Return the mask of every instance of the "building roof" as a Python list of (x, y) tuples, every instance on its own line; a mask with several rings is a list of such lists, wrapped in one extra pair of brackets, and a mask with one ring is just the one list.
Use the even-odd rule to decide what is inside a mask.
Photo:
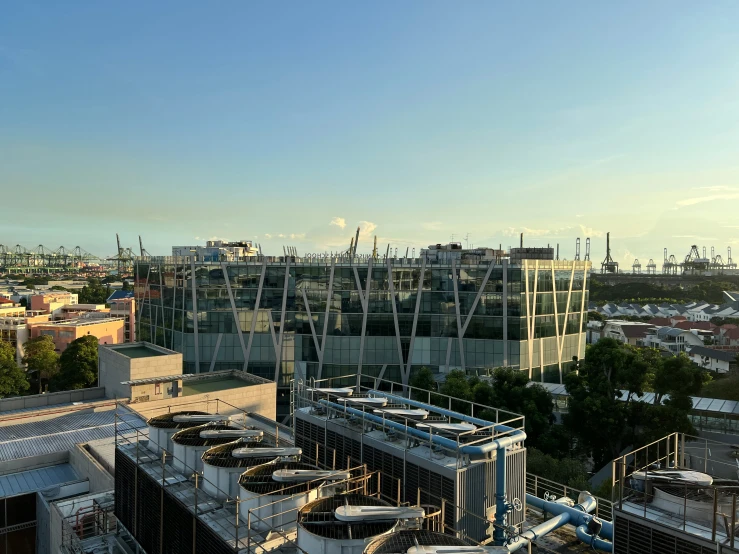
[(106, 303), (111, 302), (113, 300), (117, 300), (129, 298), (134, 298), (134, 292), (130, 291), (116, 290), (107, 298)]
[(686, 321), (680, 321), (675, 324), (674, 327), (686, 330), (694, 330), (692, 329), (711, 331), (716, 327), (714, 324), (709, 321), (698, 321), (694, 322)]
[(620, 327), (624, 335), (628, 338), (641, 338), (645, 336), (650, 331), (651, 327), (646, 325), (632, 324), (634, 325), (624, 325)]
[(136, 414), (124, 406), (111, 401), (107, 410), (98, 406), (99, 411), (91, 412), (87, 409), (74, 406), (57, 417), (50, 419), (46, 418), (42, 421), (28, 421), (32, 416), (32, 412), (26, 412), (17, 418), (4, 419), (0, 425), (0, 462), (10, 460), (71, 450), (77, 444), (115, 436), (116, 411), (126, 417), (127, 427), (131, 429), (145, 427), (145, 422)]
[(648, 321), (649, 324), (657, 326), (670, 326), (672, 321), (668, 318), (656, 317), (658, 318), (653, 318)]
[(9, 497), (32, 492), (40, 491), (53, 486), (80, 480), (70, 464), (66, 463), (15, 473), (0, 476), (0, 498)]
[(689, 351), (689, 355), (697, 355), (731, 363), (735, 362), (739, 355), (739, 351), (717, 349), (700, 346), (694, 346)]

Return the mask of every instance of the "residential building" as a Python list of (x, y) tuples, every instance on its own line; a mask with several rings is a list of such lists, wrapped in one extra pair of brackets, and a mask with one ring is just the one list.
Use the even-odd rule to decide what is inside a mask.
[(665, 351), (675, 355), (684, 352), (691, 347), (704, 345), (704, 338), (691, 331), (673, 327), (653, 327), (643, 338), (641, 344), (653, 348)]
[(114, 294), (107, 300), (110, 307), (109, 312), (111, 317), (120, 317), (124, 318), (125, 324), (124, 342), (136, 342), (136, 300), (132, 297), (122, 297), (112, 298)]
[(618, 320), (606, 320), (601, 336), (604, 337), (612, 338), (626, 344), (634, 346), (642, 345), (643, 341), (646, 336), (654, 327), (647, 323), (637, 322), (633, 322)]
[(55, 311), (55, 320), (65, 320), (78, 319), (90, 315), (95, 314), (94, 317), (98, 314), (105, 314), (99, 317), (109, 317), (110, 309), (106, 308), (105, 304), (68, 304)]
[(701, 367), (717, 373), (726, 373), (737, 369), (737, 360), (739, 356), (739, 346), (730, 347), (715, 347), (693, 346), (688, 351), (688, 355), (697, 365)]
[(56, 351), (62, 354), (70, 343), (79, 338), (89, 335), (95, 336), (100, 344), (119, 344), (124, 342), (124, 329), (125, 323), (123, 318), (111, 318), (107, 317), (102, 319), (85, 318), (63, 321), (53, 321), (35, 324), (31, 328), (31, 338), (42, 336), (50, 336), (54, 342)]
[(16, 363), (22, 366), (22, 359), (24, 355), (24, 346), (27, 340), (31, 339), (30, 330), (33, 324), (48, 322), (51, 315), (36, 311), (26, 310), (26, 308), (15, 305), (11, 307), (4, 307), (0, 306), (0, 339), (10, 343), (15, 348), (16, 356)]
[(30, 309), (37, 311), (43, 311), (52, 314), (52, 317), (57, 317), (65, 306), (78, 304), (78, 294), (61, 291), (53, 291), (40, 294), (34, 294), (30, 296), (29, 303)]

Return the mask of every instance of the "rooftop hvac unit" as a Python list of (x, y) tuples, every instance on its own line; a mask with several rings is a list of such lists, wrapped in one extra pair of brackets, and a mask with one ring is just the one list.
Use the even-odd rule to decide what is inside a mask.
[(235, 441), (210, 448), (202, 456), (204, 481), (202, 487), (205, 492), (223, 501), (228, 497), (235, 498), (240, 494), (238, 482), (240, 475), (249, 468), (273, 461), (278, 458), (292, 457), (298, 460), (302, 451), (298, 448), (275, 448), (275, 438), (268, 434), (261, 440), (257, 440), (247, 437), (240, 438)]
[(335, 494), (337, 487), (329, 483), (348, 478), (349, 474), (344, 471), (325, 471), (306, 463), (287, 461), (276, 461), (251, 468), (242, 474), (239, 481), (241, 503), (238, 516), (244, 521), (249, 521), (248, 511), (252, 510), (251, 523), (253, 529), (260, 531), (283, 528), (295, 523), (298, 508), (323, 496)]
[(482, 553), (486, 552), (480, 547), (473, 547), (468, 543), (451, 535), (425, 530), (406, 530), (384, 535), (370, 542), (364, 550), (364, 554), (404, 554), (409, 553), (416, 554), (437, 552), (460, 553), (475, 552)]
[[(255, 431), (224, 422), (210, 422), (205, 424), (179, 431), (172, 436), (173, 450), (173, 467), (178, 471), (185, 474), (203, 471), (203, 462), (201, 458), (204, 453), (212, 447), (231, 442), (240, 437), (246, 431)], [(252, 438), (261, 437), (262, 432), (258, 431)], [(226, 434), (218, 432), (228, 431)]]
[(297, 544), (303, 551), (318, 554), (362, 554), (368, 539), (389, 533), (398, 527), (399, 519), (390, 512), (384, 516), (377, 512), (363, 520), (359, 518), (351, 521), (344, 521), (336, 511), (348, 507), (364, 507), (382, 511), (395, 510), (392, 506), (384, 500), (359, 494), (340, 494), (319, 499), (305, 505), (298, 511), (297, 524)]
[(171, 440), (172, 435), (180, 430), (196, 426), (201, 425), (207, 421), (222, 420), (227, 416), (213, 415), (198, 411), (180, 411), (160, 415), (150, 418), (147, 422), (149, 433), (149, 449), (159, 454), (163, 448), (169, 452), (173, 452), (173, 444)]

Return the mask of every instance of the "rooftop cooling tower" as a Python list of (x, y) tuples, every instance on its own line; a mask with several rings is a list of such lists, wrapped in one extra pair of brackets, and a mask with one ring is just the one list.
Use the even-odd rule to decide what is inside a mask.
[[(166, 449), (169, 453), (173, 452), (173, 444), (171, 440), (172, 435), (180, 430), (200, 425), (208, 421), (222, 420), (227, 419), (226, 416), (216, 415), (211, 415), (204, 412), (196, 411), (180, 411), (160, 415), (150, 418), (147, 422), (149, 433), (149, 449), (159, 454), (162, 449)], [(202, 420), (206, 417), (210, 419)]]
[[(384, 500), (359, 494), (340, 494), (318, 499), (305, 505), (298, 511), (297, 526), (297, 546), (310, 554), (362, 554), (368, 539), (391, 532), (399, 525), (397, 514), (392, 513), (393, 507)], [(370, 507), (375, 509), (374, 513), (363, 519), (359, 517), (350, 521), (343, 521), (336, 510), (348, 507)]]
[(263, 434), (262, 430), (247, 429), (231, 424), (219, 422), (212, 422), (179, 431), (172, 436), (173, 450), (173, 468), (185, 474), (195, 471), (203, 472), (203, 463), (201, 458), (203, 453), (214, 446), (221, 445), (242, 437), (256, 439), (261, 438)]

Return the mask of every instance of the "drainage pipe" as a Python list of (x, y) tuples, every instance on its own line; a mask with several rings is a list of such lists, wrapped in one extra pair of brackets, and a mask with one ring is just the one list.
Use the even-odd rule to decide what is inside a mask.
[[(321, 398), (319, 403), (333, 408), (340, 412), (348, 413), (411, 435), (426, 441), (430, 441), (446, 448), (460, 452), (476, 459), (487, 458), (492, 451), (496, 449), (496, 478), (495, 491), (496, 507), (493, 537), (496, 544), (504, 544), (506, 538), (507, 516), (512, 507), (506, 497), (506, 448), (522, 442), (527, 438), (524, 431), (512, 429), (513, 433), (509, 435), (495, 439), (483, 445), (461, 445), (456, 441), (432, 433), (428, 433), (391, 420), (382, 418), (348, 406), (337, 404)], [(486, 426), (494, 424), (477, 419)], [(418, 403), (422, 406), (428, 407), (426, 404)], [(461, 414), (457, 414), (453, 417), (457, 417)]]
[[(613, 552), (613, 543), (594, 536), (588, 533), (587, 525), (581, 525), (576, 528), (576, 534), (579, 540), (595, 549), (606, 552)], [(603, 522), (605, 528), (605, 522)]]
[[(535, 507), (545, 512), (557, 515), (564, 513), (569, 513), (571, 517), (571, 524), (576, 526), (585, 525), (592, 519), (592, 515), (588, 513), (595, 509), (596, 501), (592, 495), (588, 495), (582, 503), (572, 507), (557, 502), (547, 501), (532, 495), (526, 493), (526, 498), (527, 504)], [(599, 535), (609, 540), (613, 538), (613, 523), (602, 520), (602, 528)]]

